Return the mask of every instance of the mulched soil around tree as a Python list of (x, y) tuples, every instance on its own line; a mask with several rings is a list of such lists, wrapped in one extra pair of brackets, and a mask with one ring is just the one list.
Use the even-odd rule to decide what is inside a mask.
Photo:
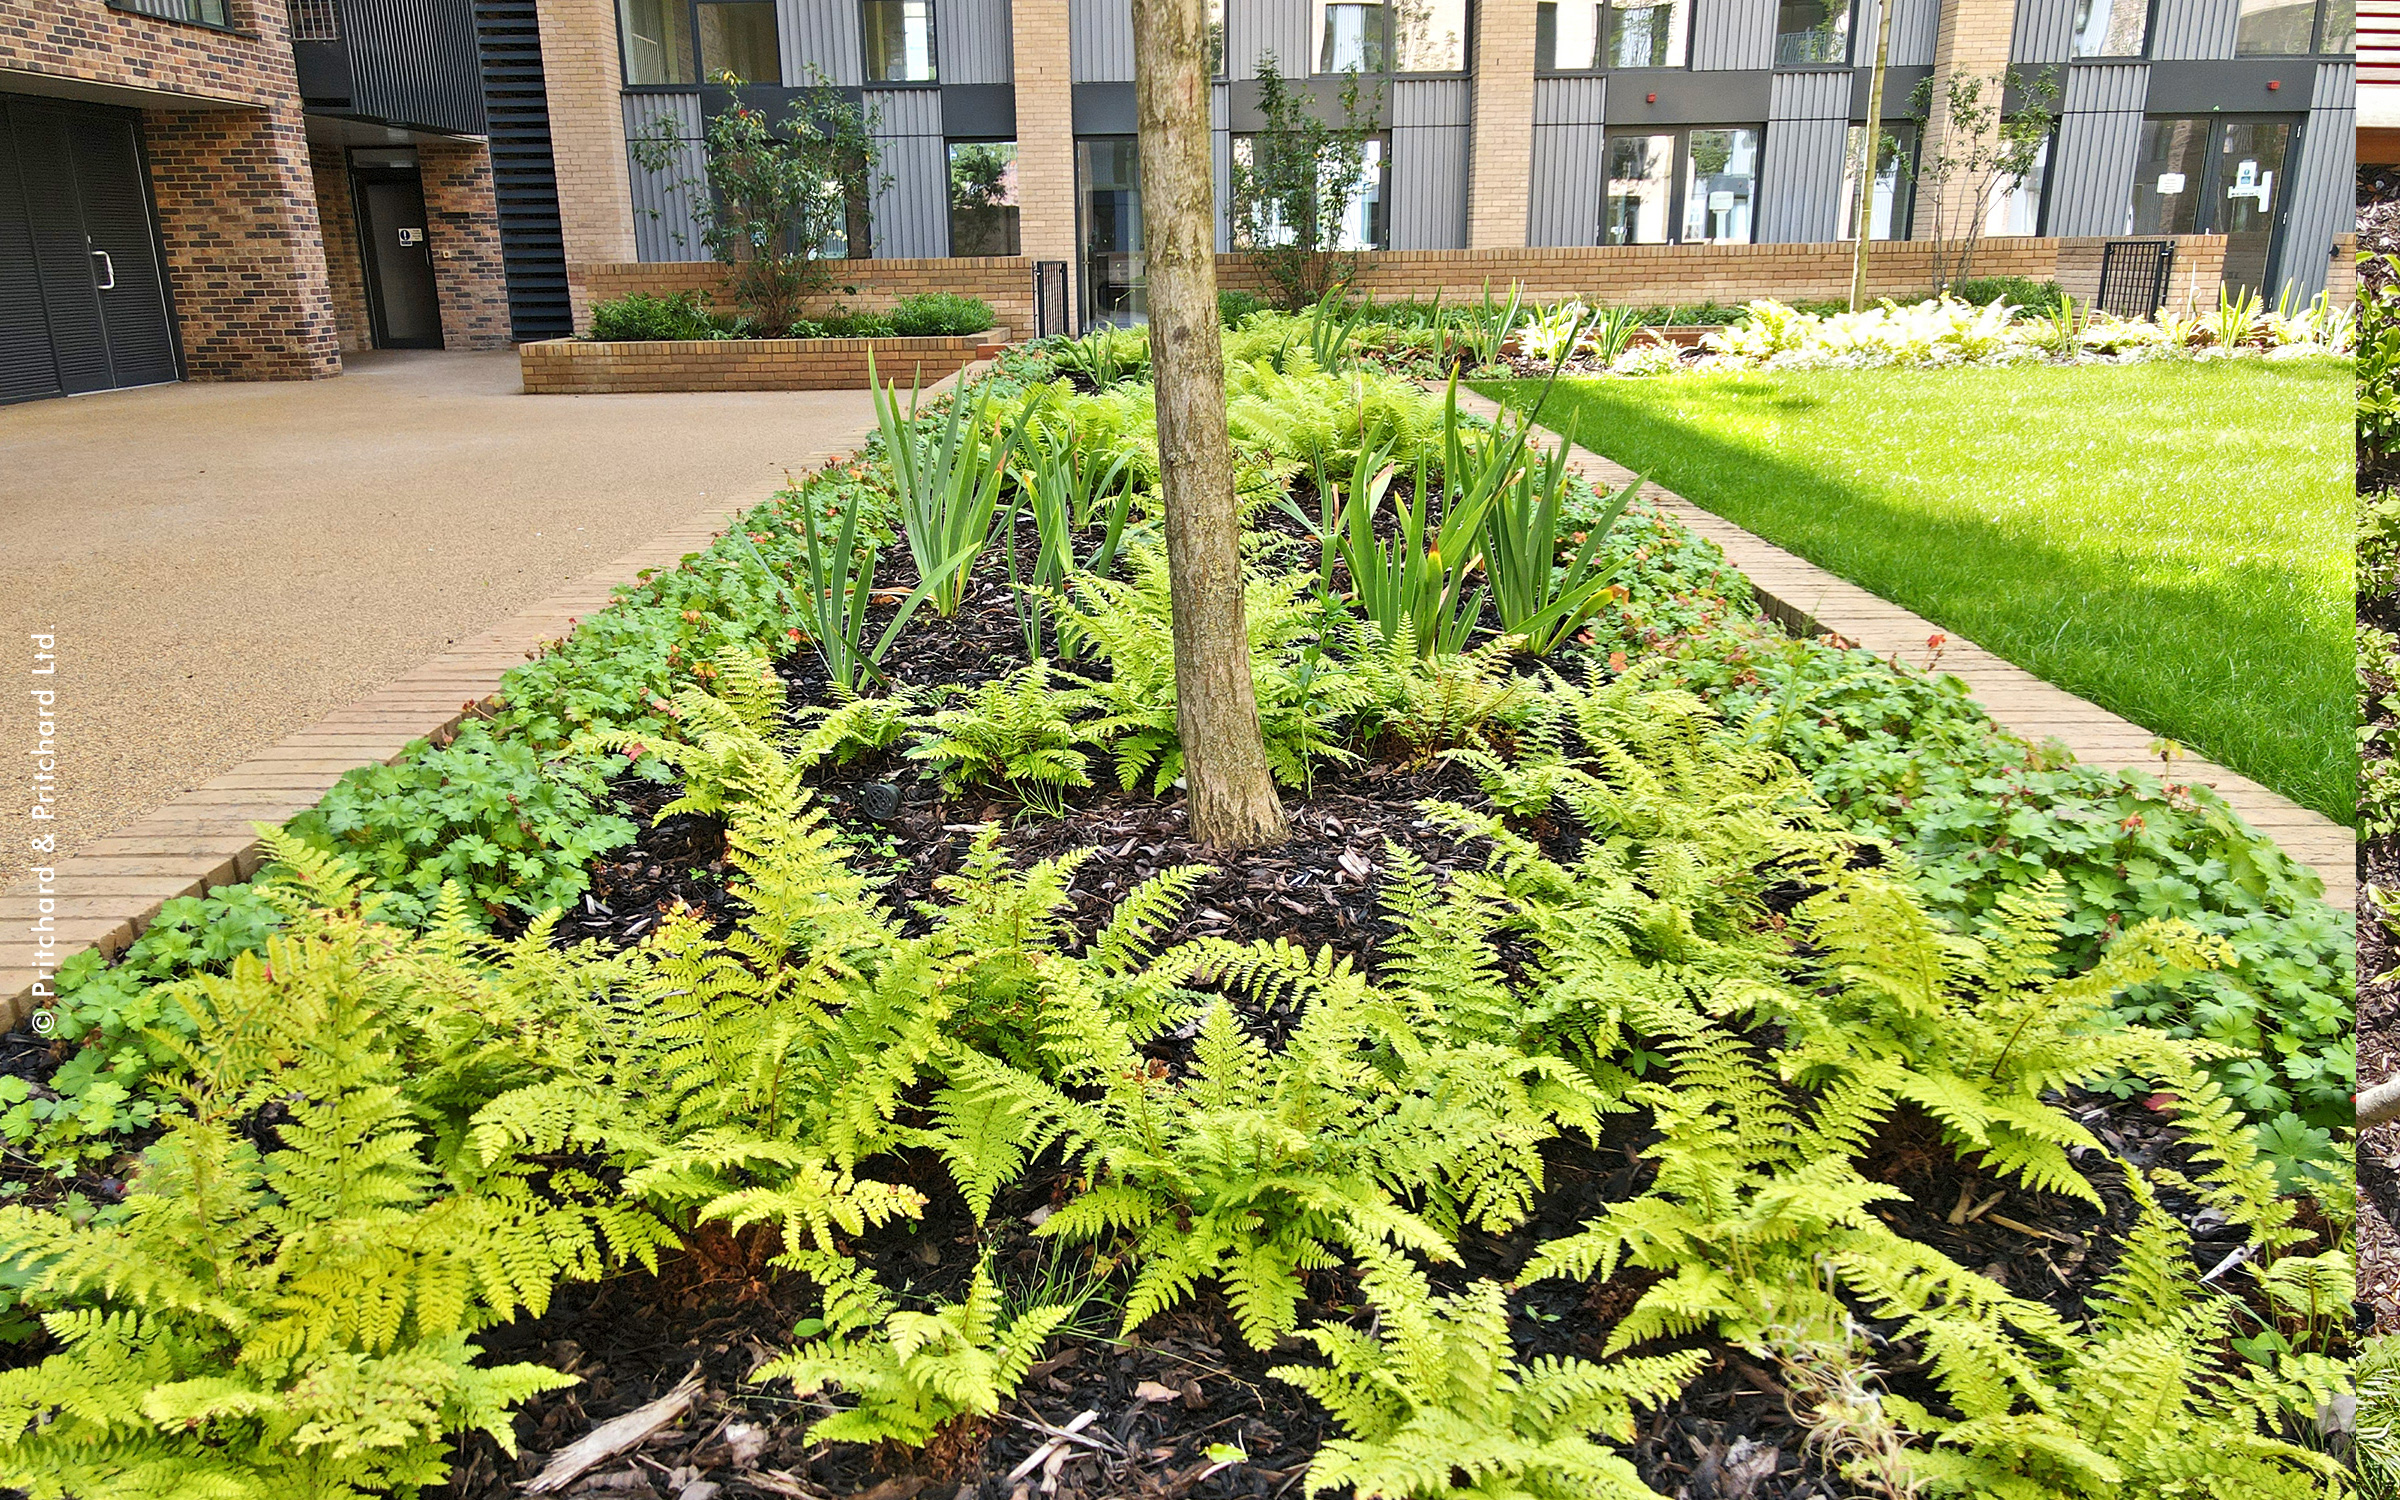
[[(2362, 843), (2359, 852), (2358, 990), (2356, 1012), (2358, 1078), (2363, 1086), (2400, 1072), (2400, 982), (2396, 982), (2393, 940), (2381, 915), (2378, 894), (2400, 888), (2400, 837), (2387, 836)], [(2400, 1123), (2363, 1131), (2356, 1145), (2360, 1211), (2357, 1229), (2360, 1313), (2379, 1333), (2400, 1332), (2400, 1188)], [(2357, 229), (2361, 256), (2400, 255), (2400, 167), (2362, 164), (2358, 170)], [(2361, 448), (2357, 485), (2361, 495), (2400, 483), (2400, 465), (2388, 457), (2380, 462)], [(2359, 602), (2360, 622), (2400, 632), (2400, 600), (2362, 596)], [(2388, 280), (2393, 273), (2378, 259), (2362, 260), (2362, 277), (2372, 284)], [(2377, 683), (2378, 697), (2393, 685)]]

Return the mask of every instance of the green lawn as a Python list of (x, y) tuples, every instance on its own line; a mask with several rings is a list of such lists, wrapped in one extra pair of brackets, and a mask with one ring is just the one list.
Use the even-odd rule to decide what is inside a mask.
[[(2353, 819), (2351, 499), (2353, 373), (2348, 362), (2309, 362), (1761, 373), (1559, 383), (1544, 421), (1705, 507), (2078, 693), (2346, 823)], [(1501, 400), (1530, 401), (1538, 382), (1495, 382), (1481, 388)]]

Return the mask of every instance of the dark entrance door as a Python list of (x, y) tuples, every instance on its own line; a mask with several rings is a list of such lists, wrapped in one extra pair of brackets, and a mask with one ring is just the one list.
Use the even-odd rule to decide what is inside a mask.
[(133, 116), (124, 112), (58, 101), (0, 98), (0, 401), (173, 381), (179, 371), (145, 170)]
[(2218, 115), (2146, 119), (2133, 187), (2130, 232), (2137, 236), (2176, 234), (2224, 234), (2227, 240), (2223, 271), (2225, 286), (2266, 296), (2275, 283), (2288, 198), (2285, 166), (2295, 132), (2293, 119)]
[(378, 348), (442, 348), (443, 341), (421, 179), (417, 168), (355, 162), (353, 168), (354, 195), (374, 341)]

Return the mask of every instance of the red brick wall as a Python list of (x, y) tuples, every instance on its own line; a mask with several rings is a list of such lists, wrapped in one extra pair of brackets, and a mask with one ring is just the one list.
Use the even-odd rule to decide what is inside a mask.
[(503, 348), (511, 342), (511, 330), (488, 147), (477, 141), (423, 141), (416, 148), (427, 210), (445, 347), (454, 350)]
[[(1479, 297), (1487, 284), (1497, 293), (1516, 283), (1532, 298), (1548, 301), (1572, 295), (1616, 305), (1733, 304), (1765, 296), (1793, 302), (1847, 297), (1852, 273), (1851, 247), (1844, 244), (1772, 244), (1453, 250), (1372, 253), (1364, 257), (1359, 290), (1386, 300)], [(1971, 266), (1972, 275), (2055, 279), (2082, 298), (2096, 291), (2101, 239), (2010, 238), (1983, 241)], [(1931, 247), (1923, 242), (1877, 243), (1869, 260), (1869, 290), (1875, 296), (1904, 296), (1931, 286)], [(2178, 299), (2195, 276), (2205, 302), (2213, 304), (2223, 260), (2223, 237), (2182, 237), (2173, 290)], [(1262, 271), (1244, 255), (1218, 256), (1219, 286), (1265, 292), (1268, 283)]]
[(907, 338), (617, 342), (553, 339), (519, 345), (523, 390), (529, 394), (611, 394), (637, 392), (845, 390), (870, 388), (870, 356), (874, 375), (885, 381), (930, 384), (975, 361), (983, 341), (979, 336)]
[[(1031, 337), (1034, 323), (1030, 259), (1023, 257), (966, 257), (941, 259), (868, 259), (833, 263), (833, 292), (809, 304), (813, 313), (839, 302), (861, 311), (886, 310), (903, 297), (929, 291), (949, 291), (983, 300), (993, 308), (997, 326), (1017, 338)], [(719, 310), (732, 311), (734, 305), (724, 289), (724, 270), (714, 261), (596, 264), (570, 264), (568, 275), (575, 294), (579, 332), (589, 329), (588, 308), (593, 301), (609, 300), (638, 291), (664, 296), (688, 290), (702, 290)]]
[(311, 164), (339, 347), (346, 354), (372, 348), (371, 325), (345, 151), (339, 146), (316, 145), (311, 147)]
[(262, 110), (154, 110), (144, 112), (152, 179), (189, 380), (316, 379), (341, 373), (339, 339), (317, 215), (315, 188), (297, 100)]
[(193, 107), (144, 107), (144, 133), (188, 377), (201, 380), (317, 377), (340, 373), (338, 339), (283, 0), (229, 0), (229, 32), (111, 10), (99, 0), (0, 0), (0, 73), (27, 73), (192, 97)]

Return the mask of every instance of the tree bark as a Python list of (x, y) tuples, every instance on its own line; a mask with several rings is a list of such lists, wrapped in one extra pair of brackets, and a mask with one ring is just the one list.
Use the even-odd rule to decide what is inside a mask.
[[(1882, 0), (1878, 42), (1872, 74), (1863, 137), (1853, 274), (1848, 309), (1854, 313), (1860, 311), (1866, 298), (1871, 239), (1874, 187), (1881, 134), (1881, 121), (1888, 70), (1890, 37), (1898, 0)], [(1895, 200), (1894, 211), (1896, 218), (1900, 205)]]
[(1134, 0), (1132, 9), (1144, 250), (1173, 618), (1178, 730), (1184, 753), (1191, 833), (1208, 845), (1236, 850), (1282, 842), (1288, 832), (1263, 745), (1250, 666), (1214, 272), (1215, 216), (1204, 0)]

